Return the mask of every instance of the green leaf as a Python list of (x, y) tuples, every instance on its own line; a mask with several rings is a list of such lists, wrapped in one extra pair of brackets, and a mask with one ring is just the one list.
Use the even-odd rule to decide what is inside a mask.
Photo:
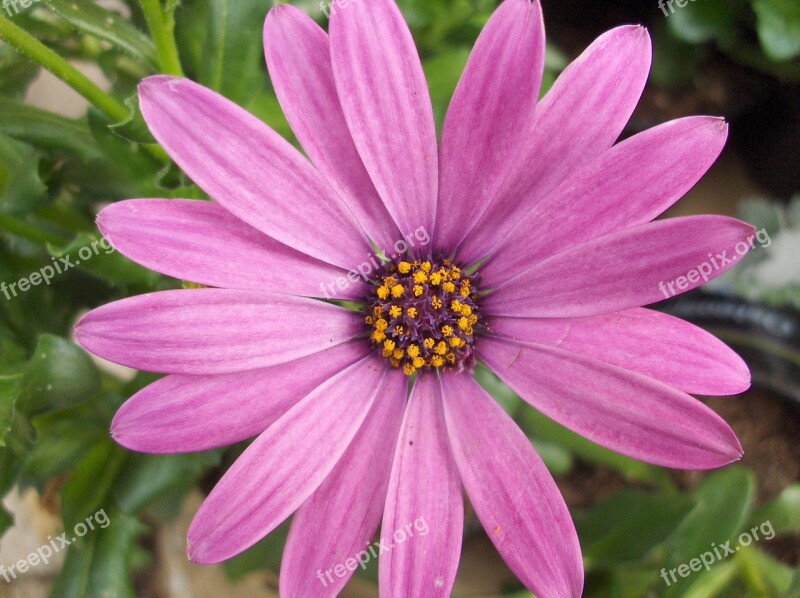
[(34, 148), (28, 145), (14, 140), (6, 135), (0, 134), (0, 211), (17, 214), (29, 212), (46, 199), (47, 189), (41, 180), (39, 174), (40, 155)]
[[(724, 546), (726, 542), (730, 542), (730, 547), (735, 550), (737, 534), (740, 530), (749, 513), (755, 485), (753, 475), (743, 468), (730, 467), (712, 475), (703, 481), (692, 494), (696, 502), (694, 509), (682, 522), (669, 542), (668, 561), (667, 569), (684, 565), (706, 553), (713, 553), (715, 547)], [(689, 582), (680, 577), (677, 583), (671, 586), (672, 595), (681, 595)]]
[(261, 31), (268, 7), (263, 0), (209, 0), (204, 56), (200, 66), (200, 82), (219, 92), (235, 102), (243, 105), (249, 101), (258, 87), (266, 85), (266, 79), (261, 40)]
[(2, 44), (0, 48), (0, 95), (22, 99), (29, 85), (33, 81), (40, 71), (40, 66), (8, 45)]
[(450, 49), (446, 49), (432, 58), (427, 60), (422, 64), (429, 84), (430, 92), (437, 124), (440, 131), (453, 94), (469, 57), (470, 52), (468, 47), (459, 47)]
[(131, 56), (156, 69), (157, 62), (154, 44), (147, 36), (132, 25), (118, 13), (101, 7), (97, 2), (90, 0), (44, 0), (47, 6), (78, 31), (108, 42)]
[(717, 596), (735, 580), (737, 576), (737, 562), (731, 561), (715, 563), (709, 571), (703, 570), (698, 573), (694, 573), (695, 577), (689, 577), (690, 585), (685, 589), (685, 593), (681, 595), (681, 598), (713, 598)]
[(116, 482), (113, 490), (116, 503), (127, 513), (134, 514), (158, 501), (164, 501), (171, 504), (160, 504), (161, 509), (176, 515), (182, 504), (184, 496), (193, 488), (195, 483), (212, 467), (220, 462), (220, 454), (217, 450), (194, 454), (170, 455), (146, 455), (132, 454)]
[(21, 477), (27, 484), (31, 484), (41, 491), (49, 480), (55, 476), (71, 469), (95, 446), (108, 440), (108, 427), (113, 411), (113, 407), (105, 396), (100, 402), (96, 400), (67, 409), (52, 412), (36, 417), (32, 420), (38, 441), (26, 457)]
[(130, 109), (130, 115), (128, 119), (122, 122), (108, 126), (113, 132), (127, 140), (137, 143), (147, 144), (156, 143), (155, 139), (152, 135), (145, 121), (140, 109), (138, 94), (134, 94), (125, 101), (126, 106)]
[(127, 456), (126, 452), (107, 437), (104, 441), (96, 446), (77, 464), (68, 481), (61, 492), (61, 510), (66, 530), (71, 528), (102, 507), (107, 507), (109, 503), (109, 497)]
[(723, 44), (729, 43), (736, 38), (739, 20), (745, 4), (740, 0), (703, 0), (692, 2), (683, 8), (678, 8), (668, 16), (667, 23), (670, 30), (674, 36), (683, 41), (693, 44), (699, 44), (715, 40)]
[(772, 589), (776, 591), (776, 595), (785, 595), (789, 590), (793, 580), (794, 574), (794, 570), (787, 565), (775, 559), (762, 550), (752, 549), (749, 552), (749, 556), (752, 560), (753, 564)]
[(33, 107), (11, 99), (0, 97), (0, 133), (4, 134), (42, 149), (55, 149), (72, 153), (83, 159), (97, 158), (101, 155), (96, 144), (84, 122), (68, 119), (53, 113)]
[(25, 371), (19, 407), (25, 413), (32, 413), (63, 408), (85, 401), (93, 396), (100, 388), (100, 375), (88, 354), (72, 342), (53, 335), (44, 335), (39, 338), (37, 346)]
[(51, 592), (53, 598), (135, 598), (130, 570), (129, 561), (135, 545), (136, 537), (145, 529), (137, 519), (118, 511), (108, 512), (110, 523), (106, 528), (96, 528), (70, 545), (62, 570)]
[(749, 527), (758, 526), (768, 523), (776, 534), (800, 533), (800, 484), (795, 484), (786, 488), (772, 501), (756, 510), (750, 519)]
[(591, 563), (606, 567), (643, 560), (654, 549), (666, 541), (680, 523), (694, 509), (694, 500), (685, 496), (658, 496), (635, 490), (624, 490), (589, 510), (576, 515), (576, 524), (579, 531), (585, 559)]
[(79, 235), (68, 245), (60, 248), (49, 246), (49, 251), (54, 257), (68, 259), (71, 264), (82, 269), (103, 280), (115, 284), (142, 284), (150, 286), (154, 285), (162, 278), (159, 274), (142, 267), (116, 252), (106, 239), (95, 233), (84, 233)]
[(773, 60), (778, 62), (787, 61), (800, 55), (800, 4), (795, 0), (753, 0), (753, 9), (757, 16), (756, 29), (763, 49), (766, 55)]
[(0, 447), (5, 447), (7, 438), (11, 430), (15, 415), (15, 407), (19, 395), (22, 375), (11, 375), (9, 376), (0, 376)]

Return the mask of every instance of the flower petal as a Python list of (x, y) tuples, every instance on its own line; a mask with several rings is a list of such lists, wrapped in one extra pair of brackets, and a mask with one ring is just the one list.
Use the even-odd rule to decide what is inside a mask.
[(344, 344), (289, 363), (262, 369), (230, 374), (198, 376), (172, 375), (151, 384), (128, 400), (118, 411), (111, 425), (111, 434), (120, 445), (135, 451), (159, 454), (182, 453), (207, 450), (232, 444), (260, 434), (310, 392), (329, 378), (365, 357), (369, 349), (358, 341)]
[(747, 365), (735, 352), (714, 336), (698, 327), (677, 318), (652, 310), (637, 308), (606, 315), (571, 319), (493, 318), (488, 325), (493, 333), (510, 339), (548, 345), (646, 375), (688, 393), (706, 395), (729, 395), (744, 392), (750, 385), (751, 378)]
[(610, 149), (561, 184), (524, 216), (481, 267), (481, 274), (488, 283), (504, 281), (534, 264), (569, 248), (613, 231), (649, 222), (662, 213), (691, 189), (719, 156), (727, 137), (727, 125), (723, 119), (707, 117), (690, 117), (669, 122), (634, 136)]
[(360, 281), (350, 284), (343, 290), (337, 287), (333, 290), (325, 286), (346, 275), (345, 271), (310, 257), (279, 242), (254, 229), (217, 204), (206, 201), (170, 199), (136, 199), (114, 203), (102, 210), (97, 217), (98, 227), (116, 249), (132, 260), (150, 269), (172, 277), (214, 287), (274, 291), (308, 296), (331, 297), (355, 299), (363, 296), (365, 285)]
[(459, 250), (459, 258), (464, 263), (473, 263), (484, 257), (508, 232), (520, 218), (532, 208), (565, 178), (612, 146), (619, 136), (637, 104), (646, 83), (651, 61), (651, 45), (647, 30), (638, 26), (623, 26), (602, 35), (564, 71), (537, 107), (534, 124), (528, 135), (528, 141), (515, 161), (513, 171), (505, 180), (495, 199), (475, 224)]
[(349, 269), (371, 248), (366, 237), (337, 193), (300, 153), (264, 123), (224, 97), (189, 80), (155, 75), (146, 79), (138, 86), (142, 113), (152, 133), (186, 174), (215, 200), (235, 215), (272, 238), (322, 261)]
[(286, 295), (218, 289), (166, 291), (128, 298), (97, 308), (85, 316), (75, 328), (76, 339), (85, 348), (96, 355), (128, 367), (153, 372), (187, 374), (221, 374), (268, 367), (301, 358), (350, 340), (363, 331), (363, 326), (355, 313), (321, 301)]
[(553, 479), (528, 439), (499, 405), (467, 374), (447, 374), (441, 380), (444, 411), (448, 434), (458, 469), (470, 500), (489, 537), (511, 569), (530, 591), (538, 596), (573, 598), (581, 595), (583, 586), (583, 565), (578, 537), (568, 509)]
[[(753, 226), (735, 219), (721, 216), (695, 216), (659, 221), (615, 232), (571, 248), (535, 265), (513, 278), (484, 301), (486, 313), (519, 317), (577, 317), (610, 313), (657, 302), (669, 297), (669, 289), (678, 294), (696, 288), (728, 270), (751, 248), (747, 240), (755, 235)], [(701, 267), (706, 273), (705, 281), (700, 273)]]
[(192, 561), (202, 563), (220, 562), (244, 551), (275, 529), (315, 491), (333, 469), (357, 433), (381, 390), (386, 373), (386, 366), (371, 355), (358, 362), (314, 390), (255, 440), (236, 461), (217, 484), (198, 511), (188, 531), (188, 554)]
[(339, 99), (355, 144), (377, 190), (402, 233), (409, 239), (413, 230), (423, 227), (431, 234), (435, 221), (438, 179), (437, 137), (429, 92), (414, 41), (399, 9), (393, 0), (371, 0), (351, 4), (332, 13), (329, 25), (332, 63)]
[(349, 132), (337, 94), (331, 64), (328, 36), (313, 20), (300, 10), (290, 5), (277, 5), (268, 13), (264, 30), (264, 45), (267, 64), (275, 90), (285, 115), (299, 141), (315, 165), (347, 203), (372, 240), (383, 248), (403, 238), (382, 202), (363, 164)]
[(709, 469), (723, 466), (742, 458), (742, 449), (733, 431), (716, 413), (696, 399), (665, 384), (640, 374), (551, 347), (487, 337), (480, 340), (480, 357), (490, 368), (527, 402), (552, 419), (602, 446), (636, 459), (661, 466), (685, 469)]
[(461, 487), (447, 436), (437, 378), (432, 375), (421, 375), (416, 381), (409, 400), (395, 454), (381, 531), (381, 539), (390, 551), (379, 559), (380, 595), (429, 598), (450, 596), (460, 556), (463, 528), (463, 501)]
[(492, 16), (477, 41), (450, 105), (444, 125), (440, 153), (440, 189), (435, 237), (440, 249), (447, 251), (458, 246), (467, 231), (463, 224), (472, 222), (485, 211), (514, 162), (531, 129), (544, 66), (545, 36), (539, 0), (505, 0)]
[[(294, 515), (282, 559), (280, 575), (280, 588), (283, 596), (296, 596), (333, 597), (338, 595), (359, 564), (364, 568), (367, 562), (375, 558), (376, 547), (369, 547), (382, 518), (394, 450), (403, 416), (407, 393), (408, 380), (401, 371), (393, 371), (388, 374), (378, 397), (357, 435), (335, 468), (322, 484)], [(340, 576), (338, 565), (344, 566), (345, 574)]]

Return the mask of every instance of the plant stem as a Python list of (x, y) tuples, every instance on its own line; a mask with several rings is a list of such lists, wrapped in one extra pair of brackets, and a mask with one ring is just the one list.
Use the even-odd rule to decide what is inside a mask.
[(0, 230), (4, 231), (43, 245), (50, 243), (56, 245), (60, 245), (66, 242), (67, 239), (58, 235), (50, 233), (8, 214), (0, 213)]
[(104, 91), (84, 75), (65, 59), (5, 17), (0, 17), (0, 38), (16, 49), (44, 67), (79, 93), (114, 122), (121, 122), (129, 119), (129, 111), (126, 107)]
[(162, 9), (160, 0), (140, 0), (140, 4), (148, 24), (156, 48), (161, 70), (166, 74), (177, 76), (184, 76), (173, 31), (175, 25), (170, 18), (168, 22)]

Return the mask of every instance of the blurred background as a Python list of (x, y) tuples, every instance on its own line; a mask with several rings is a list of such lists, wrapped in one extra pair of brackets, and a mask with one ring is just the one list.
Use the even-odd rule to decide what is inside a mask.
[[(12, 578), (0, 568), (0, 597), (136, 597), (275, 596), (286, 524), (246, 553), (221, 566), (201, 567), (186, 562), (185, 531), (202, 498), (244, 447), (180, 456), (151, 456), (131, 453), (114, 444), (107, 430), (118, 405), (156, 377), (114, 367), (91, 358), (70, 340), (72, 324), (90, 308), (127, 296), (182, 286), (181, 282), (141, 269), (113, 251), (103, 251), (93, 217), (104, 204), (131, 197), (204, 197), (153, 142), (139, 114), (134, 91), (139, 79), (157, 72), (182, 72), (241, 104), (294, 142), (268, 79), (262, 57), (261, 28), (269, 0), (169, 0), (162, 2), (164, 33), (175, 38), (181, 65), (163, 63), (138, 1), (20, 0), (0, 7), (0, 167), (0, 282), (13, 283), (67, 255), (81, 264), (17, 296), (0, 294), (0, 496), (0, 564), (8, 568), (93, 514), (108, 515), (73, 544)], [(724, 155), (698, 186), (667, 215), (723, 212), (753, 222), (764, 239), (735, 270), (702, 290), (656, 306), (707, 328), (741, 352), (753, 371), (754, 388), (742, 396), (706, 400), (738, 433), (747, 454), (740, 464), (715, 473), (686, 473), (642, 464), (601, 449), (533, 411), (486, 370), (477, 372), (483, 384), (522, 425), (554, 474), (577, 522), (587, 569), (586, 597), (688, 597), (800, 596), (800, 153), (800, 3), (796, 0), (680, 0), (618, 0), (613, 3), (543, 0), (549, 42), (545, 88), (600, 33), (619, 24), (644, 23), (654, 39), (654, 64), (647, 89), (625, 135), (690, 114), (723, 115), (731, 122), (731, 136)], [(475, 39), (497, 4), (495, 0), (399, 0), (422, 56), (439, 125)], [(468, 508), (463, 554), (454, 596), (530, 596), (507, 569)], [(661, 574), (729, 541), (742, 550), (669, 585)], [(355, 576), (343, 596), (377, 597), (377, 566)], [(328, 3), (297, 0), (296, 4), (326, 27)], [(762, 533), (746, 547), (740, 538), (756, 528)]]

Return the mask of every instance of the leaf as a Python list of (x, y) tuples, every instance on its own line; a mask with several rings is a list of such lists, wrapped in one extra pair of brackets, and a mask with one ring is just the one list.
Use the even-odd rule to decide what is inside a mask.
[(157, 65), (155, 46), (149, 37), (132, 25), (118, 13), (101, 7), (98, 3), (91, 0), (44, 0), (45, 4), (60, 17), (80, 32), (108, 42), (135, 58), (155, 69)]
[(590, 563), (605, 567), (611, 567), (624, 563), (640, 561), (646, 558), (650, 552), (667, 540), (681, 522), (694, 509), (694, 500), (685, 496), (659, 496), (636, 490), (624, 490), (589, 510), (579, 513), (576, 517), (576, 524), (580, 535), (584, 556)]
[(138, 94), (135, 94), (124, 101), (130, 112), (130, 117), (126, 120), (109, 126), (111, 131), (125, 139), (136, 143), (149, 144), (156, 143), (155, 139), (152, 135), (145, 121), (140, 109)]
[(141, 523), (135, 518), (118, 511), (108, 512), (109, 525), (105, 528), (98, 527), (77, 540), (69, 546), (64, 565), (50, 595), (55, 598), (135, 598), (134, 589), (130, 572), (129, 561), (135, 545), (136, 538), (144, 529)]
[(155, 285), (161, 278), (159, 274), (142, 267), (115, 251), (108, 241), (96, 233), (82, 233), (66, 246), (61, 248), (48, 246), (51, 255), (57, 258), (63, 258), (75, 267), (79, 267), (104, 281), (116, 284), (143, 284), (149, 286)]
[(86, 518), (89, 514), (109, 505), (109, 497), (128, 454), (108, 437), (104, 441), (95, 446), (76, 466), (61, 493), (61, 510), (65, 529), (69, 529)]
[(11, 430), (15, 415), (15, 407), (20, 391), (21, 375), (12, 375), (8, 376), (0, 376), (0, 447), (5, 447), (7, 438)]
[[(735, 550), (735, 540), (749, 512), (753, 495), (755, 482), (752, 473), (744, 469), (736, 467), (730, 467), (713, 474), (702, 482), (692, 494), (697, 504), (681, 524), (670, 541), (666, 568), (669, 569), (686, 564), (706, 553), (713, 553), (716, 546), (723, 553), (722, 547), (729, 542), (730, 548)], [(683, 596), (682, 592), (687, 586), (687, 579), (679, 578), (677, 583), (671, 586), (672, 595)]]
[(686, 6), (677, 8), (668, 15), (667, 25), (673, 35), (680, 40), (693, 44), (699, 44), (715, 40), (724, 45), (730, 42), (736, 38), (739, 20), (744, 6), (742, 0), (703, 0), (696, 2), (691, 2)]
[(19, 408), (25, 413), (34, 413), (68, 407), (87, 400), (100, 390), (100, 375), (87, 353), (73, 343), (57, 336), (47, 334), (40, 337), (35, 350), (24, 373)]
[(26, 457), (22, 472), (22, 480), (27, 484), (31, 484), (41, 491), (50, 479), (73, 468), (93, 447), (108, 440), (108, 427), (112, 416), (111, 405), (107, 397), (103, 397), (101, 401), (96, 400), (67, 409), (52, 412), (33, 418), (32, 422), (35, 429), (38, 441)]
[(47, 198), (47, 188), (41, 180), (39, 174), (40, 155), (34, 148), (26, 144), (16, 141), (5, 135), (0, 134), (0, 211), (17, 214), (30, 212)]
[(220, 462), (220, 452), (214, 451), (194, 454), (166, 455), (149, 455), (131, 454), (125, 468), (117, 479), (113, 492), (116, 503), (127, 513), (134, 514), (158, 501), (164, 501), (171, 504), (161, 505), (164, 510), (175, 516), (182, 505), (185, 496), (208, 470)]
[(0, 48), (0, 95), (22, 99), (29, 85), (36, 77), (40, 70), (40, 66), (23, 55), (10, 46), (3, 44)]
[(780, 62), (787, 61), (800, 55), (800, 4), (795, 0), (753, 0), (753, 9), (757, 17), (756, 29), (764, 52), (770, 59)]
[(0, 133), (4, 134), (42, 149), (52, 149), (66, 151), (85, 159), (97, 158), (101, 155), (87, 125), (80, 121), (68, 119), (51, 112), (33, 107), (11, 99), (0, 97)]
[(800, 532), (800, 484), (794, 484), (784, 489), (774, 500), (758, 509), (750, 519), (749, 527), (760, 526), (768, 522), (776, 535), (787, 534)]
[(262, 0), (209, 0), (206, 28), (204, 56), (200, 66), (200, 82), (222, 94), (233, 101), (243, 105), (249, 102), (258, 87), (266, 85), (266, 72), (260, 40), (263, 23), (269, 6)]

